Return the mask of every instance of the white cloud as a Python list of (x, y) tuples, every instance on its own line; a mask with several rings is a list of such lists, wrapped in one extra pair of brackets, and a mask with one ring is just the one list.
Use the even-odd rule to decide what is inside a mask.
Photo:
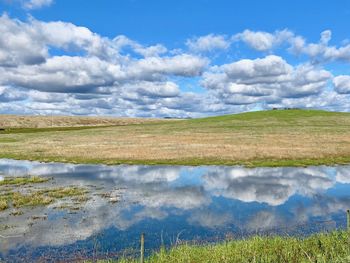
[(18, 89), (14, 89), (10, 87), (6, 86), (0, 86), (0, 103), (11, 102), (18, 101), (22, 101), (26, 99), (27, 97), (27, 96), (26, 92), (24, 92)]
[[(347, 47), (336, 48), (329, 46), (331, 31), (322, 32), (319, 43), (309, 45), (305, 39), (288, 30), (278, 31), (272, 33), (247, 30), (231, 38), (213, 34), (190, 39), (185, 44), (189, 49), (190, 54), (181, 49), (171, 50), (158, 42), (145, 46), (123, 35), (117, 36), (113, 39), (101, 36), (84, 27), (61, 21), (45, 22), (30, 18), (25, 22), (11, 18), (5, 14), (0, 17), (0, 67), (0, 112), (9, 113), (72, 114), (95, 114), (132, 116), (173, 116), (182, 117), (229, 113), (249, 110), (260, 104), (266, 107), (274, 105), (297, 105), (301, 107), (312, 105), (321, 105), (328, 108), (347, 110), (349, 102), (347, 77), (342, 75), (334, 77), (333, 84), (334, 90), (339, 94), (324, 92), (332, 75), (319, 64), (311, 62), (335, 60), (345, 58)], [(209, 54), (214, 50), (226, 50), (226, 60), (232, 57), (230, 46), (233, 41), (242, 41), (258, 50), (271, 52), (275, 48), (287, 43), (291, 52), (310, 55), (311, 61), (295, 65), (289, 64), (282, 56), (272, 55), (255, 59), (243, 59), (230, 63), (212, 65)], [(332, 98), (336, 99), (338, 103), (331, 102), (325, 94)]]
[(183, 54), (170, 57), (151, 57), (138, 60), (131, 63), (127, 74), (131, 77), (135, 77), (145, 79), (158, 79), (160, 75), (172, 75), (177, 76), (192, 77), (200, 75), (208, 63), (208, 59), (187, 54)]
[(22, 4), (24, 8), (32, 10), (33, 9), (38, 9), (43, 7), (50, 6), (53, 2), (53, 0), (24, 0)]
[(252, 48), (259, 51), (266, 51), (270, 50), (286, 41), (290, 40), (294, 35), (291, 31), (287, 30), (279, 31), (274, 32), (276, 33), (271, 33), (260, 31), (256, 31), (246, 30), (241, 33), (234, 35), (233, 38), (234, 41), (239, 41), (239, 40), (244, 42)]
[(135, 41), (132, 40), (123, 35), (120, 35), (113, 39), (113, 46), (117, 48), (117, 50), (122, 51), (123, 48), (127, 47), (131, 47), (134, 51), (134, 52), (146, 57), (158, 56), (167, 52), (167, 48), (160, 44), (152, 45), (154, 46), (145, 47), (141, 45)]
[(137, 96), (145, 96), (153, 98), (163, 97), (168, 98), (172, 97), (176, 97), (180, 95), (180, 90), (176, 83), (168, 81), (166, 82), (152, 82), (142, 81), (137, 83), (126, 86), (124, 90), (128, 93), (133, 93)]
[(230, 47), (230, 41), (225, 38), (227, 37), (220, 35), (209, 34), (209, 35), (204, 36), (187, 40), (186, 44), (190, 50), (191, 50), (195, 52), (207, 52), (219, 49), (223, 49), (224, 50)]
[(350, 62), (350, 44), (346, 44), (342, 46), (338, 47), (329, 45), (329, 41), (331, 40), (332, 34), (331, 30), (326, 30), (320, 33), (320, 41), (317, 43), (307, 43), (305, 39), (300, 36), (292, 41), (291, 42), (291, 46), (290, 50), (297, 54), (303, 54), (307, 55), (311, 58), (313, 62), (324, 63), (333, 61), (346, 62)]
[[(0, 40), (0, 85), (10, 87), (1, 97), (2, 102), (12, 100), (14, 102), (19, 99), (15, 92), (29, 90), (30, 94), (28, 98), (31, 102), (26, 109), (32, 112), (50, 113), (99, 114), (111, 114), (113, 109), (120, 114), (140, 114), (149, 110), (152, 115), (157, 111), (161, 114), (185, 114), (183, 110), (166, 108), (164, 104), (166, 98), (182, 97), (179, 86), (169, 79), (173, 77), (189, 78), (199, 76), (210, 61), (203, 57), (183, 53), (175, 55), (166, 55), (167, 49), (159, 44), (147, 47), (141, 45), (123, 36), (119, 36), (112, 40), (100, 36), (83, 27), (78, 27), (70, 23), (60, 22), (42, 22), (32, 19), (28, 22), (11, 19), (6, 15), (1, 16), (0, 32), (7, 38)], [(15, 112), (26, 104), (0, 105), (0, 110)], [(125, 47), (131, 48), (134, 53), (140, 54), (144, 58), (137, 58), (123, 51)], [(50, 55), (52, 48), (61, 50), (64, 54), (59, 56)], [(81, 55), (72, 56), (64, 53), (76, 53)], [(48, 95), (61, 93), (62, 96)], [(9, 95), (10, 90), (14, 95)], [(82, 94), (86, 94), (83, 100)]]
[(341, 94), (350, 94), (350, 76), (348, 75), (339, 75), (341, 76), (336, 76), (333, 80), (334, 88), (335, 86), (335, 91)]
[(314, 94), (318, 94), (327, 86), (327, 82), (332, 76), (328, 71), (316, 68), (314, 66), (305, 64), (294, 67), (290, 65), (282, 58), (274, 55), (271, 55), (264, 58), (252, 60), (246, 59), (235, 62), (230, 64), (226, 64), (219, 67), (215, 67), (210, 71), (204, 74), (202, 83), (204, 87), (216, 91), (219, 97), (228, 104), (233, 104), (240, 105), (256, 103), (265, 103), (270, 104), (277, 103), (284, 98), (296, 98), (309, 96)]
[(321, 35), (320, 43), (324, 45), (327, 45), (329, 41), (330, 41), (332, 36), (332, 32), (330, 30), (326, 30), (322, 32)]
[(350, 44), (345, 44), (339, 47), (329, 45), (332, 35), (331, 30), (326, 30), (320, 33), (320, 39), (318, 43), (308, 43), (304, 37), (296, 35), (289, 30), (286, 29), (281, 31), (277, 31), (272, 33), (261, 31), (256, 31), (246, 30), (233, 36), (233, 41), (242, 41), (252, 48), (258, 51), (272, 51), (273, 49), (285, 44), (289, 46), (288, 50), (294, 54), (303, 54), (309, 56), (314, 63), (324, 63), (334, 61), (350, 62)]
[(48, 92), (74, 92), (78, 93), (91, 92), (100, 86), (111, 86), (118, 79), (122, 79), (125, 75), (121, 70), (119, 65), (114, 65), (94, 57), (87, 58), (81, 57), (60, 56), (47, 59), (46, 62), (38, 65), (22, 65), (15, 68), (0, 70), (1, 74), (0, 81), (11, 85)]
[(226, 74), (228, 78), (237, 80), (240, 83), (246, 84), (259, 83), (269, 83), (279, 81), (285, 81), (287, 76), (291, 73), (293, 67), (288, 64), (280, 57), (271, 55), (261, 59), (259, 58), (254, 60), (246, 59), (241, 60), (233, 63), (221, 66), (222, 70)]
[(20, 64), (38, 64), (44, 62), (48, 55), (48, 51), (46, 47), (40, 43), (40, 38), (38, 32), (32, 29), (30, 25), (17, 20), (11, 19), (5, 14), (0, 17), (0, 66), (5, 67), (7, 66), (12, 67), (16, 66)]

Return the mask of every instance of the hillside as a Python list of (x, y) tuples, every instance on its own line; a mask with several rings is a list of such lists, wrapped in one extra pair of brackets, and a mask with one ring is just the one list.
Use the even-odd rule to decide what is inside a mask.
[(148, 122), (129, 125), (104, 127), (94, 127), (87, 129), (30, 129), (24, 134), (21, 129), (6, 130), (0, 133), (1, 157), (49, 161), (116, 164), (121, 163), (158, 164), (185, 164), (189, 165), (212, 164), (225, 164), (229, 165), (240, 164), (251, 166), (300, 166), (309, 165), (350, 163), (350, 113), (344, 113), (308, 110), (277, 110), (275, 111), (263, 111), (187, 120), (173, 120)]
[(22, 115), (24, 116), (14, 115), (0, 115), (0, 128), (37, 128), (60, 127), (70, 127), (93, 126), (103, 126), (118, 125), (139, 124), (141, 123), (158, 121), (161, 119), (134, 118), (123, 118), (101, 117), (88, 117), (66, 116), (30, 116)]

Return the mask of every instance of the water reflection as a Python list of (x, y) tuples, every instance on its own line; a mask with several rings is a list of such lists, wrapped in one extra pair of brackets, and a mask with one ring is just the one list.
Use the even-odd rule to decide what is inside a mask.
[(209, 170), (203, 177), (204, 188), (209, 191), (215, 196), (221, 196), (232, 199), (237, 199), (246, 202), (253, 202), (266, 203), (272, 206), (282, 205), (292, 196), (296, 194), (300, 194), (304, 196), (312, 196), (321, 191), (331, 188), (334, 184), (334, 180), (327, 175), (325, 168), (307, 168), (303, 169), (279, 168), (260, 168), (256, 169), (230, 168), (218, 168)]
[[(9, 238), (0, 238), (0, 258), (15, 261), (24, 256), (28, 257), (32, 260), (44, 254), (50, 254), (50, 258), (54, 259), (64, 251), (68, 253), (83, 249), (88, 256), (92, 251), (92, 242), (97, 239), (103, 246), (99, 252), (119, 250), (135, 245), (140, 231), (148, 232), (149, 248), (159, 246), (161, 235), (169, 238), (182, 232), (181, 238), (189, 240), (216, 237), (224, 237), (226, 233), (248, 233), (255, 230), (279, 228), (283, 226), (327, 220), (332, 222), (332, 227), (344, 225), (342, 214), (350, 205), (350, 167), (269, 168), (248, 169), (240, 167), (232, 167), (130, 166), (125, 165), (117, 166), (80, 165), (51, 163), (46, 164), (35, 162), (7, 160), (0, 160), (0, 177), (31, 175), (54, 177), (50, 185), (61, 186), (70, 185), (88, 187), (90, 199), (81, 205), (81, 209), (73, 212), (68, 210), (56, 209), (59, 203), (32, 209), (25, 209), (23, 215), (11, 216), (11, 209), (0, 213), (0, 224), (7, 227), (0, 228), (0, 234)], [(101, 194), (108, 192), (110, 197), (118, 197), (119, 202), (113, 204)]]

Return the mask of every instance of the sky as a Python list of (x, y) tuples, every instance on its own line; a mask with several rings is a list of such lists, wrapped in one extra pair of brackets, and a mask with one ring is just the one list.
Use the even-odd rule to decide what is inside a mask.
[(117, 0), (0, 0), (0, 114), (73, 115), (131, 116), (142, 117), (199, 117), (275, 108), (307, 108), (350, 112), (350, 0), (293, 1), (225, 0)]

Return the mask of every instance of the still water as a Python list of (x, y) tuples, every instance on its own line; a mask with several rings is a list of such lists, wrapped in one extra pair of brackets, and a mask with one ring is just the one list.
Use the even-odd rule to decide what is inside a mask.
[[(88, 200), (79, 203), (77, 209), (66, 203), (60, 208), (61, 200), (47, 206), (21, 209), (23, 214), (14, 215), (11, 208), (0, 213), (0, 261), (11, 262), (43, 262), (68, 261), (76, 259), (114, 257), (131, 254), (137, 256), (131, 249), (138, 249), (139, 236), (143, 231), (146, 235), (146, 248), (149, 253), (163, 244), (167, 246), (186, 241), (197, 242), (214, 242), (229, 238), (239, 238), (254, 234), (278, 234), (305, 235), (315, 232), (345, 227), (346, 222), (345, 211), (350, 208), (350, 166), (294, 168), (261, 168), (251, 169), (240, 167), (210, 166), (193, 167), (181, 166), (157, 166), (127, 165), (112, 166), (94, 165), (79, 165), (8, 160), (2, 159), (0, 163), (0, 177), (33, 175), (52, 178), (49, 182), (31, 187), (47, 187), (76, 186), (88, 189)], [(30, 186), (21, 186), (20, 191)]]

